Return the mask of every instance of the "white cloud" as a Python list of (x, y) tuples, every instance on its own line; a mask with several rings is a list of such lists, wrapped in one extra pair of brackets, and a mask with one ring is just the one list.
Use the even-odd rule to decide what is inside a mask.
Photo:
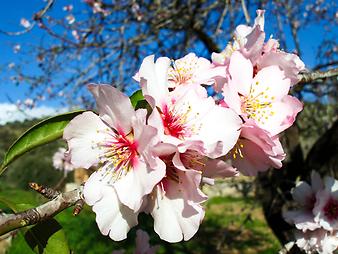
[(49, 116), (55, 115), (66, 111), (66, 108), (56, 108), (47, 106), (43, 106), (35, 107), (32, 109), (25, 109), (21, 111), (18, 108), (15, 104), (5, 103), (0, 103), (0, 125), (3, 125), (9, 122), (17, 121), (21, 121), (21, 122), (27, 119), (39, 118)]

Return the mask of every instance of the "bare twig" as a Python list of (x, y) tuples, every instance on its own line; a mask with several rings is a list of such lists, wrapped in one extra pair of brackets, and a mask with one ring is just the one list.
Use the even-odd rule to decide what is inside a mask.
[(304, 84), (314, 82), (314, 81), (328, 78), (337, 77), (338, 75), (338, 68), (334, 68), (326, 71), (318, 71), (303, 73), (299, 74), (299, 80), (300, 78), (299, 84)]
[(54, 216), (62, 211), (67, 208), (79, 203), (80, 200), (82, 200), (82, 194), (83, 186), (69, 192), (59, 194), (52, 200), (35, 208), (29, 209), (25, 211), (13, 214), (0, 214), (0, 236), (15, 229), (32, 225), (50, 218)]
[(242, 7), (242, 8), (246, 21), (247, 24), (250, 24), (251, 20), (248, 10), (246, 5), (245, 0), (243, 0), (241, 1)]
[(42, 9), (38, 12), (33, 15), (33, 20), (38, 21), (36, 20), (41, 20), (41, 19), (45, 14), (53, 5), (54, 4), (54, 0), (49, 0), (44, 8)]
[[(36, 21), (41, 20), (42, 18), (46, 13), (52, 6), (53, 5), (55, 0), (49, 0), (44, 8), (39, 11), (33, 15), (33, 20)], [(30, 25), (30, 26), (23, 30), (15, 32), (11, 32), (0, 30), (0, 33), (2, 33), (6, 35), (13, 36), (18, 36), (26, 33), (32, 30), (34, 27), (36, 23), (35, 22)]]
[(229, 0), (226, 0), (225, 3), (225, 5), (221, 15), (219, 19), (219, 21), (215, 30), (214, 34), (216, 35), (220, 32), (222, 24), (223, 24), (225, 16), (226, 16), (228, 9)]
[(42, 195), (46, 198), (49, 199), (54, 199), (61, 193), (51, 188), (46, 187), (38, 184), (36, 183), (29, 183), (30, 188), (31, 188), (36, 191)]
[(85, 200), (82, 199), (78, 200), (75, 204), (75, 206), (73, 211), (73, 215), (76, 216), (82, 211), (84, 205), (84, 201)]
[(318, 70), (324, 68), (326, 68), (332, 66), (336, 66), (338, 65), (338, 61), (332, 61), (327, 63), (321, 64), (319, 64), (314, 67), (313, 70)]

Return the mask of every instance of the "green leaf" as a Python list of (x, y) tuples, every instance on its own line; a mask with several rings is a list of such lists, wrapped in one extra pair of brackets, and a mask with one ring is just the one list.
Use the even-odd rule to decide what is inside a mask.
[(28, 244), (36, 253), (41, 254), (69, 254), (70, 252), (64, 231), (59, 223), (54, 219), (50, 219), (39, 223), (33, 227), (28, 230), (25, 234), (25, 239)]
[(14, 212), (18, 212), (18, 208), (17, 208), (16, 204), (4, 197), (0, 196), (0, 207), (1, 209), (1, 204), (2, 204), (6, 207), (11, 209)]
[(137, 91), (133, 93), (130, 97), (131, 102), (133, 107), (136, 108), (138, 102), (144, 100), (145, 100), (143, 94), (142, 95), (142, 90), (137, 90)]
[(0, 176), (9, 164), (22, 155), (27, 152), (39, 146), (46, 144), (55, 140), (62, 137), (64, 129), (69, 122), (76, 116), (84, 112), (84, 110), (79, 110), (77, 111), (71, 112), (55, 116), (42, 121), (32, 127), (28, 130), (20, 137), (14, 142), (5, 155), (2, 163), (0, 167)]

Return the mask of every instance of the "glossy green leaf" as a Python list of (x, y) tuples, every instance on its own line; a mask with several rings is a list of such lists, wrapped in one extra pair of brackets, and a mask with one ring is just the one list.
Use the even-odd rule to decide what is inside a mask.
[(144, 97), (142, 93), (142, 90), (137, 90), (137, 91), (133, 93), (130, 97), (131, 102), (133, 107), (136, 108), (137, 105), (139, 101), (145, 100), (144, 99)]
[(25, 234), (25, 239), (28, 244), (36, 253), (41, 254), (69, 254), (70, 252), (64, 231), (59, 223), (54, 219), (50, 219), (45, 221), (44, 221), (37, 224), (33, 227), (28, 230)]
[(84, 112), (82, 109), (77, 111), (71, 112), (55, 116), (42, 121), (32, 127), (28, 130), (20, 137), (14, 142), (5, 155), (2, 163), (0, 167), (0, 176), (8, 165), (16, 159), (25, 153), (39, 146), (46, 144), (55, 140), (62, 137), (64, 129), (69, 122), (76, 116)]

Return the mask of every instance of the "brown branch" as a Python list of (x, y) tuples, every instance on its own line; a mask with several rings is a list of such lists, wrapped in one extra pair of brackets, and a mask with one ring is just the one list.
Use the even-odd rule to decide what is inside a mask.
[(50, 218), (54, 216), (62, 211), (67, 208), (73, 206), (77, 203), (77, 210), (75, 215), (79, 213), (84, 202), (79, 202), (82, 198), (82, 193), (83, 187), (81, 186), (75, 190), (57, 195), (54, 199), (46, 203), (39, 206), (22, 212), (11, 214), (0, 214), (0, 236), (15, 229), (32, 225)]
[(324, 71), (320, 71), (308, 72), (299, 74), (299, 78), (300, 80), (298, 84), (304, 84), (313, 82), (318, 80), (322, 80), (328, 78), (337, 77), (338, 75), (338, 67), (328, 70)]
[(33, 15), (33, 20), (38, 21), (36, 20), (41, 20), (42, 18), (46, 13), (53, 5), (54, 4), (54, 0), (49, 0), (44, 8), (42, 9), (38, 12)]
[(322, 64), (319, 64), (314, 67), (313, 70), (318, 70), (320, 69), (329, 67), (338, 65), (338, 61), (333, 61), (331, 62), (326, 63)]
[(228, 10), (229, 0), (226, 0), (225, 3), (225, 5), (221, 15), (218, 22), (217, 26), (215, 30), (214, 35), (217, 35), (220, 31), (222, 25), (225, 17), (227, 13)]
[(51, 200), (52, 199), (56, 198), (61, 193), (51, 188), (46, 187), (42, 185), (40, 185), (36, 183), (29, 183), (29, 187), (36, 191), (42, 195), (46, 198)]
[(217, 45), (208, 34), (203, 31), (202, 29), (193, 27), (192, 30), (198, 38), (199, 40), (203, 42), (209, 52), (210, 53), (214, 52), (218, 52), (220, 51), (218, 46)]

